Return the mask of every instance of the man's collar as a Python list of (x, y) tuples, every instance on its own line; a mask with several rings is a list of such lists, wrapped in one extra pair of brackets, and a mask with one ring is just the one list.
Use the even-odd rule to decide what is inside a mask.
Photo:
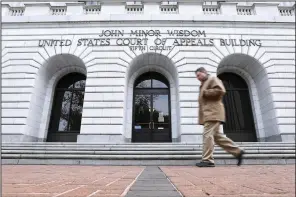
[(201, 84), (205, 83), (210, 77), (210, 74), (207, 74), (207, 76), (205, 80), (201, 82)]

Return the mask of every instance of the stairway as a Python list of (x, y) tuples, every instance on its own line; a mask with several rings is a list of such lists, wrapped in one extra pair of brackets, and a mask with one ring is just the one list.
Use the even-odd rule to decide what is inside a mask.
[[(50, 164), (59, 165), (146, 165), (193, 165), (201, 159), (202, 151), (202, 144), (168, 143), (142, 143), (112, 144), (102, 144), (98, 143), (94, 144), (88, 143), (60, 143), (38, 142), (31, 142), (29, 143), (2, 143), (2, 150), (1, 152), (2, 164), (6, 165), (11, 164), (38, 164), (46, 165)], [(261, 164), (266, 165), (277, 164), (295, 164), (295, 143), (279, 142), (252, 142), (247, 143), (236, 143), (246, 151), (243, 164), (252, 165)], [(236, 159), (219, 147), (215, 147), (214, 157), (216, 165), (231, 165), (236, 164)]]

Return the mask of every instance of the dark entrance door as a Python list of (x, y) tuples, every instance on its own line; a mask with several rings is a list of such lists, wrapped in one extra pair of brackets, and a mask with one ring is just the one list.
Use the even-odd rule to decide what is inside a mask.
[(170, 102), (169, 89), (169, 85), (167, 81), (163, 76), (158, 73), (153, 72), (149, 72), (142, 75), (136, 80), (134, 88), (133, 122), (132, 135), (132, 142), (171, 142), (171, 133), (170, 110), (169, 104)]
[(226, 122), (223, 127), (224, 133), (230, 138), (234, 141), (239, 142), (253, 142), (257, 141), (256, 133), (252, 109), (248, 87), (245, 81), (239, 76), (235, 74), (231, 73), (224, 73), (217, 76), (222, 80), (224, 85), (226, 89), (226, 93), (223, 100), (225, 106), (226, 116)]
[(77, 137), (80, 132), (82, 113), (84, 96), (85, 88), (85, 83), (86, 77), (79, 73), (71, 73), (61, 78), (56, 87), (51, 116), (47, 138), (47, 142), (77, 142)]

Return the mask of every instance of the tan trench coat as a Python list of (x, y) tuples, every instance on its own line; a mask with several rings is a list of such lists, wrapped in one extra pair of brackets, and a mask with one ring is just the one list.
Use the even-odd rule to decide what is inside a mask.
[(226, 92), (225, 88), (221, 80), (218, 78), (214, 76), (209, 76), (207, 80), (200, 86), (199, 99), (198, 97), (199, 107), (199, 124), (203, 125), (205, 122), (210, 121), (218, 121), (222, 123), (225, 122), (225, 110), (224, 105), (222, 100), (224, 95)]

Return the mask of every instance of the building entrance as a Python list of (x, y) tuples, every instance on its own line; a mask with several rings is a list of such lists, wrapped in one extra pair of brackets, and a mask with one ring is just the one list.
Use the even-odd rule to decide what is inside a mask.
[(134, 88), (133, 109), (133, 115), (132, 138), (132, 142), (171, 142), (171, 128), (170, 97), (169, 84), (165, 77), (158, 73), (154, 72), (149, 72), (140, 76), (135, 82)]
[(51, 115), (50, 125), (49, 126), (47, 138), (47, 142), (77, 142), (77, 136), (79, 135), (80, 131), (82, 115), (83, 104), (84, 98), (86, 77), (79, 73), (70, 73), (62, 78), (58, 83), (56, 87), (55, 93)]
[(230, 138), (234, 141), (239, 142), (253, 142), (257, 141), (256, 133), (252, 109), (248, 87), (245, 81), (239, 76), (235, 74), (231, 73), (221, 73), (218, 77), (222, 80), (226, 90), (226, 93), (223, 99), (223, 102), (225, 106), (226, 116), (226, 122), (223, 127), (224, 133)]

